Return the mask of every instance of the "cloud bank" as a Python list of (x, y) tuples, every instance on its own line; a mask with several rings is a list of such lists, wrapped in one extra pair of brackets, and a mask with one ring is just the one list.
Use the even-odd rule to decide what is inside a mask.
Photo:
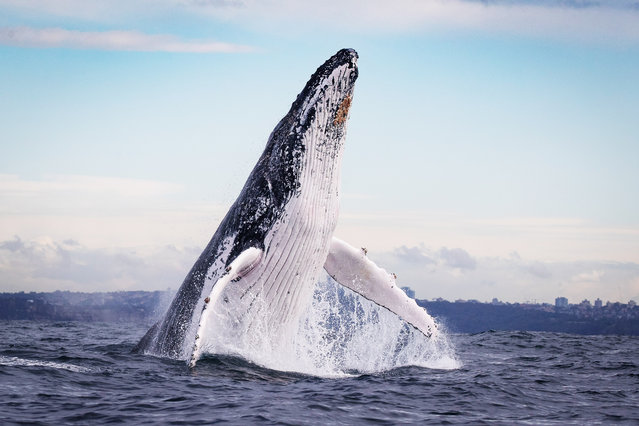
[(174, 183), (151, 180), (77, 175), (50, 175), (38, 180), (23, 179), (15, 175), (0, 174), (0, 240), (7, 240), (18, 234), (25, 240), (38, 240), (45, 238), (61, 241), (69, 239), (80, 241), (92, 247), (120, 247), (159, 246), (174, 244), (185, 246), (201, 244), (209, 237), (229, 206), (209, 204), (184, 199), (183, 187)]
[[(27, 180), (14, 175), (0, 175), (0, 291), (37, 291), (60, 290), (95, 291), (176, 288), (228, 210), (228, 206), (200, 204), (183, 196), (183, 187), (169, 182), (105, 177), (52, 175), (42, 180)], [(386, 269), (399, 275), (399, 284), (411, 286), (421, 298), (443, 297), (450, 300), (459, 298), (485, 300), (495, 297), (509, 301), (551, 301), (558, 296), (565, 296), (574, 302), (585, 298), (627, 302), (631, 298), (639, 299), (639, 265), (636, 260), (637, 230), (594, 231), (575, 220), (522, 219), (469, 222), (447, 215), (435, 220), (420, 214), (405, 216), (393, 213), (379, 217), (370, 213), (366, 216), (342, 214), (338, 236), (353, 244), (367, 246), (372, 259)], [(574, 254), (574, 247), (589, 246), (582, 256), (548, 256), (549, 248), (556, 246), (559, 253)], [(620, 254), (611, 261), (600, 260), (602, 255), (610, 256), (616, 249)], [(411, 243), (416, 240), (429, 241), (428, 245)], [(539, 250), (529, 250), (535, 243)], [(518, 247), (525, 251), (511, 252)]]
[[(0, 7), (27, 18), (75, 19), (119, 25), (123, 21), (134, 22), (143, 16), (145, 21), (163, 22), (167, 17), (210, 18), (218, 22), (232, 23), (252, 31), (259, 30), (296, 35), (328, 30), (371, 34), (446, 31), (477, 31), (490, 34), (505, 34), (596, 42), (639, 43), (639, 4), (634, 0), (614, 0), (608, 1), (584, 0), (399, 0), (392, 2), (385, 0), (328, 0), (321, 2), (294, 2), (287, 0), (161, 0), (153, 2), (146, 0), (69, 0), (52, 2), (44, 0), (0, 0)], [(25, 30), (22, 36), (24, 45), (58, 44), (62, 38), (66, 44), (80, 48), (103, 48), (114, 49), (122, 45), (126, 50), (196, 51), (245, 51), (246, 47), (214, 42), (200, 42), (177, 40), (169, 36), (154, 36), (131, 32), (86, 33), (51, 29), (42, 34), (31, 34)]]
[(0, 281), (2, 285), (1, 291), (17, 292), (22, 291), (46, 291), (65, 290), (90, 292), (98, 291), (145, 290), (161, 290), (179, 287), (191, 265), (200, 253), (200, 248), (168, 246), (164, 246), (145, 251), (124, 248), (108, 249), (97, 249), (87, 247), (74, 240), (55, 241), (47, 238), (36, 240), (24, 240), (17, 236), (12, 239), (0, 242)]
[(488, 302), (493, 297), (512, 302), (534, 301), (539, 302), (553, 302), (555, 297), (565, 296), (574, 304), (588, 297), (592, 302), (597, 298), (625, 303), (630, 299), (639, 300), (639, 264), (631, 262), (571, 261), (546, 262), (525, 259), (515, 252), (506, 257), (475, 257), (462, 248), (446, 249), (431, 249), (423, 245), (409, 247), (403, 246), (388, 252), (369, 252), (369, 256), (389, 271), (396, 272), (400, 285), (408, 285), (417, 291), (417, 296), (428, 299), (442, 297), (449, 300), (462, 299), (475, 299)]
[(157, 34), (147, 34), (136, 31), (80, 31), (55, 28), (6, 27), (0, 29), (0, 44), (19, 47), (34, 48), (58, 48), (104, 50), (115, 51), (160, 52), (187, 53), (230, 53), (249, 52), (254, 50), (250, 47), (241, 45), (211, 41), (185, 40), (171, 35)]
[[(418, 298), (473, 299), (488, 301), (493, 297), (510, 302), (553, 302), (555, 297), (566, 296), (572, 304), (584, 299), (626, 302), (630, 299), (639, 300), (639, 264), (607, 262), (541, 262), (522, 259), (516, 252), (505, 258), (475, 257), (462, 248), (433, 250), (421, 245), (412, 247), (403, 246), (388, 252), (369, 253), (372, 259), (389, 271), (398, 274), (398, 284), (407, 285), (416, 290)], [(16, 236), (0, 242), (0, 291), (53, 291), (58, 290), (87, 291), (154, 290), (177, 289), (203, 248), (196, 246), (181, 247), (166, 245), (138, 249), (121, 247), (111, 248), (92, 248), (72, 239), (56, 240), (45, 238), (27, 240)]]
[(639, 7), (636, 1), (626, 0), (614, 0), (610, 2), (570, 0), (559, 1), (545, 0), (401, 0), (390, 2), (383, 0), (329, 0), (322, 2), (292, 2), (285, 0), (244, 0), (240, 2), (227, 3), (200, 1), (179, 1), (188, 10), (235, 22), (246, 26), (296, 32), (337, 29), (349, 32), (379, 33), (389, 32), (393, 33), (445, 31), (478, 31), (491, 34), (496, 33), (597, 42), (639, 42)]

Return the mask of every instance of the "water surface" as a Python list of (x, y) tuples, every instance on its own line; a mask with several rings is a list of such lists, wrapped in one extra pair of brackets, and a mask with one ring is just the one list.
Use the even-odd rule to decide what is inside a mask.
[(192, 370), (182, 361), (131, 354), (131, 349), (147, 328), (147, 324), (81, 323), (47, 323), (16, 321), (0, 323), (0, 419), (2, 423), (97, 424), (120, 422), (135, 424), (197, 424), (218, 422), (283, 424), (428, 423), (474, 424), (485, 423), (573, 424), (618, 422), (632, 424), (639, 422), (639, 337), (581, 336), (552, 333), (500, 332), (449, 336), (459, 362), (456, 368), (444, 369), (410, 366), (330, 378), (268, 369), (234, 356), (207, 356)]

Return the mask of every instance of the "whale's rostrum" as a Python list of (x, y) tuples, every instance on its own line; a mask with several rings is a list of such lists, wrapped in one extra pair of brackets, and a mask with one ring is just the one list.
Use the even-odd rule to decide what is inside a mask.
[(307, 303), (324, 268), (337, 282), (395, 313), (429, 337), (438, 330), (430, 316), (395, 285), (394, 277), (368, 260), (363, 252), (333, 237), (338, 218), (340, 169), (348, 115), (353, 97), (354, 84), (358, 76), (357, 53), (351, 49), (342, 49), (318, 68), (271, 134), (264, 150), (243, 188), (206, 247), (188, 274), (163, 318), (147, 332), (137, 346), (138, 351), (187, 360), (193, 366), (202, 352), (201, 335), (211, 320), (212, 312), (222, 312), (229, 317), (226, 324), (235, 324), (241, 332), (251, 332), (252, 328), (266, 328), (272, 339), (277, 339), (285, 328), (295, 324)]

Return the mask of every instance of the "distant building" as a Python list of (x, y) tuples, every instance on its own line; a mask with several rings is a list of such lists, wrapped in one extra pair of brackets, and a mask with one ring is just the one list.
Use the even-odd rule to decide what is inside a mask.
[(636, 302), (634, 300), (630, 300), (628, 303), (629, 308), (630, 307), (632, 307), (636, 306)]
[(405, 286), (407, 287), (401, 287), (401, 289), (405, 292), (408, 297), (414, 299), (415, 297), (415, 291), (411, 289), (412, 288)]
[(559, 308), (569, 307), (568, 306), (568, 299), (565, 297), (557, 297), (555, 300), (555, 306)]
[(594, 303), (594, 307), (597, 308), (602, 308), (603, 304), (602, 300), (598, 298), (597, 298)]
[(585, 307), (589, 307), (591, 306), (591, 302), (587, 299), (584, 299), (580, 304), (580, 306)]
[(498, 298), (493, 298), (492, 301), (492, 305), (500, 305), (503, 303), (501, 302), (500, 302)]

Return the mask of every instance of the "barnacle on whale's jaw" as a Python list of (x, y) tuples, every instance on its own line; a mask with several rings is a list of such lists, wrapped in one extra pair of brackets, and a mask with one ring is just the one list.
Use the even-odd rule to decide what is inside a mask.
[(352, 95), (347, 95), (339, 106), (333, 123), (335, 126), (344, 124), (348, 116), (348, 112), (349, 112), (352, 101)]

